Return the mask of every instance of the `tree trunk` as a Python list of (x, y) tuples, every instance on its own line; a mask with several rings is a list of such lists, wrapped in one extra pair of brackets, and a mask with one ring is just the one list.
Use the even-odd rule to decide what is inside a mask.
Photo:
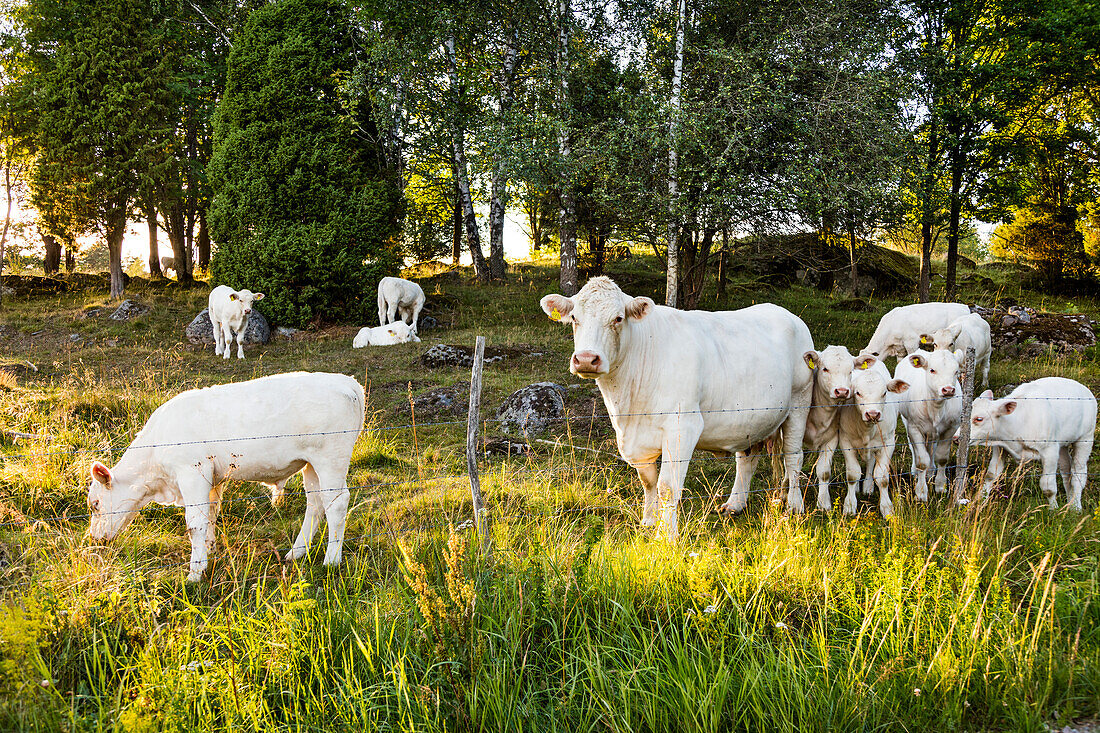
[(453, 222), (452, 247), (452, 262), (454, 266), (459, 265), (462, 248), (462, 210), (461, 199), (456, 175), (454, 186), (453, 212), (452, 216)]
[(594, 266), (596, 274), (603, 274), (606, 264), (606, 246), (610, 237), (611, 227), (609, 223), (603, 220), (597, 219), (594, 223), (595, 240), (594, 241)]
[(11, 165), (10, 157), (5, 161), (4, 168), (4, 181), (6, 197), (6, 211), (3, 229), (0, 235), (0, 304), (2, 304), (2, 279), (4, 259), (8, 234), (11, 220), (12, 200)]
[(471, 254), (476, 277), (479, 282), (486, 283), (490, 281), (490, 273), (481, 246), (476, 217), (473, 206), (467, 169), (464, 136), (464, 127), (459, 121), (460, 110), (458, 108), (459, 85), (454, 34), (448, 34), (444, 44), (447, 54), (450, 85), (454, 103), (452, 111), (454, 117), (451, 125), (453, 161), (454, 169), (456, 173), (467, 241)]
[(666, 306), (677, 307), (680, 273), (677, 208), (678, 190), (678, 146), (683, 68), (683, 54), (686, 17), (686, 0), (679, 0), (675, 34), (675, 51), (672, 80), (671, 111), (669, 126), (668, 186), (669, 205), (667, 271), (666, 276)]
[(951, 185), (949, 203), (949, 220), (948, 243), (946, 266), (946, 300), (953, 302), (956, 297), (956, 289), (959, 235), (962, 201), (961, 194), (962, 176), (965, 163), (962, 145), (959, 139), (959, 130), (953, 136), (954, 142), (951, 148), (950, 157)]
[(44, 274), (47, 276), (58, 274), (60, 268), (62, 247), (53, 235), (43, 233), (41, 236), (45, 247), (44, 268)]
[(719, 258), (717, 282), (717, 299), (719, 303), (724, 302), (727, 296), (728, 260), (728, 227), (722, 227), (722, 246)]
[(74, 242), (70, 242), (65, 246), (64, 255), (65, 269), (67, 273), (71, 274), (75, 271), (76, 257), (76, 248)]
[(929, 135), (926, 164), (921, 187), (922, 198), (921, 207), (921, 252), (918, 299), (921, 303), (930, 301), (931, 260), (933, 247), (935, 175), (935, 168), (939, 153), (939, 143), (938, 128), (934, 119), (932, 120)]
[(559, 154), (561, 163), (560, 210), (559, 236), (560, 244), (560, 287), (563, 295), (572, 296), (578, 291), (578, 279), (576, 236), (576, 205), (570, 168), (571, 160), (571, 118), (568, 91), (569, 47), (571, 32), (571, 9), (570, 0), (559, 0), (559, 19), (557, 57), (558, 93)]
[(123, 200), (117, 202), (115, 207), (108, 213), (105, 223), (107, 245), (109, 254), (110, 274), (110, 300), (120, 300), (124, 294), (124, 275), (122, 265), (122, 241), (125, 235), (127, 202)]
[[(489, 269), (491, 278), (495, 280), (504, 280), (506, 267), (503, 241), (508, 175), (505, 155), (501, 154), (495, 165), (491, 187)], [(513, 105), (514, 97), (514, 81), (518, 58), (518, 31), (514, 30), (504, 53), (501, 72), (501, 85), (499, 133), (502, 141), (505, 135), (508, 115)]]
[(211, 242), (205, 216), (205, 211), (200, 211), (198, 218), (197, 252), (198, 252), (197, 269), (203, 272), (208, 272), (210, 264), (211, 250)]
[(172, 247), (177, 282), (183, 283), (192, 281), (191, 258), (185, 231), (187, 226), (182, 202), (177, 200), (173, 202), (162, 211), (164, 219), (165, 229)]
[(705, 278), (713, 243), (714, 237), (718, 230), (716, 227), (704, 227), (703, 235), (698, 245), (694, 263), (690, 270), (685, 270), (686, 276), (686, 283), (685, 296), (683, 302), (684, 310), (693, 310), (697, 308), (702, 296), (705, 285)]
[(163, 273), (161, 269), (157, 233), (157, 215), (155, 207), (149, 205), (145, 212), (148, 227), (149, 245), (149, 254), (148, 263), (150, 275), (154, 277), (163, 277)]
[(848, 230), (850, 265), (850, 286), (853, 297), (857, 294), (858, 274), (856, 256), (856, 252), (857, 242), (854, 222), (849, 220), (847, 229)]

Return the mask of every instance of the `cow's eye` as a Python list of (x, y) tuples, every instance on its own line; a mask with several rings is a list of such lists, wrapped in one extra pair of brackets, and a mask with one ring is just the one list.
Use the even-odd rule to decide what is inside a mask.
[(979, 423), (983, 421), (983, 418), (981, 417), (975, 417), (973, 421), (975, 424)]
[(624, 320), (623, 316), (619, 315), (621, 316), (617, 316), (614, 322), (616, 324), (621, 324)]
[(931, 369), (930, 371), (932, 374), (936, 374), (936, 370), (935, 369)]
[(822, 371), (824, 372), (828, 372), (829, 371), (828, 368), (822, 367)]
[(98, 511), (99, 507), (99, 500), (89, 501), (89, 506), (92, 512)]
[(856, 393), (856, 397), (862, 397), (862, 393), (858, 391)]

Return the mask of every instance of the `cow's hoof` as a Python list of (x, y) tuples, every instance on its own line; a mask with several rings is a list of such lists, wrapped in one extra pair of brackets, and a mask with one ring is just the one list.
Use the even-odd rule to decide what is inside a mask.
[(651, 527), (657, 525), (657, 519), (654, 517), (642, 517), (640, 524), (643, 527)]
[(202, 577), (202, 571), (190, 571), (187, 577), (187, 583), (196, 583), (200, 581)]
[(817, 509), (822, 511), (827, 512), (831, 511), (832, 507), (831, 500), (823, 502), (819, 500), (817, 503)]
[(285, 555), (284, 560), (287, 562), (295, 562), (306, 554), (306, 549), (302, 547), (294, 547)]
[(893, 517), (893, 507), (892, 503), (880, 504), (880, 512), (883, 517)]
[(323, 562), (323, 565), (328, 566), (336, 566), (340, 564), (342, 560), (342, 552), (340, 551), (330, 553), (326, 553), (326, 556)]
[(849, 516), (855, 515), (857, 512), (857, 501), (852, 501), (850, 502), (846, 500), (843, 506), (843, 514)]
[(730, 515), (739, 513), (744, 509), (744, 505), (737, 505), (732, 501), (728, 501), (717, 507), (716, 511), (720, 514), (728, 513)]

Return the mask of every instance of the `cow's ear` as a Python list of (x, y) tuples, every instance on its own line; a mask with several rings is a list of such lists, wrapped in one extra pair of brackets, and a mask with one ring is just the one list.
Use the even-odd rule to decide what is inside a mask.
[(1011, 414), (1017, 407), (1017, 400), (1008, 400), (998, 405), (994, 415), (1001, 416)]
[(913, 367), (922, 369), (927, 367), (927, 361), (920, 353), (915, 353), (908, 356), (908, 360)]
[(630, 300), (627, 304), (625, 310), (627, 317), (635, 319), (641, 319), (647, 316), (655, 305), (654, 301), (650, 297), (639, 296)]
[(803, 354), (803, 358), (807, 366), (811, 371), (816, 370), (819, 359), (819, 356), (816, 351), (808, 350)]
[(856, 369), (864, 370), (869, 369), (878, 360), (875, 356), (863, 354), (856, 358), (855, 365)]
[(561, 321), (569, 316), (572, 311), (574, 306), (573, 302), (570, 298), (557, 294), (550, 294), (541, 299), (540, 304), (545, 313), (553, 320), (557, 321)]
[(899, 379), (894, 379), (887, 383), (887, 390), (895, 394), (907, 391), (910, 387), (909, 383)]
[(993, 399), (995, 393), (988, 389), (979, 395), (979, 399)]
[(103, 485), (107, 488), (111, 488), (113, 477), (109, 468), (99, 461), (94, 461), (91, 466), (90, 473), (92, 479)]
[(929, 346), (934, 344), (934, 338), (929, 334), (921, 334), (919, 340), (921, 346)]
[(256, 301), (264, 299), (265, 295), (261, 291), (260, 293), (256, 293), (254, 296), (254, 300)]
[(229, 295), (229, 299), (232, 301), (235, 301), (239, 299), (238, 293), (234, 292)]

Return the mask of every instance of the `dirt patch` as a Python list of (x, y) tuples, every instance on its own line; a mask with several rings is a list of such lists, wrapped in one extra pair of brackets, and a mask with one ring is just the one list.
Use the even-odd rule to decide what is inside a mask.
[(1053, 350), (1058, 353), (1072, 353), (1095, 345), (1097, 340), (1093, 320), (1082, 314), (1063, 314), (1038, 312), (1015, 306), (1008, 310), (975, 307), (975, 311), (990, 323), (993, 347), (1006, 356), (1035, 356)]
[(413, 397), (411, 407), (408, 399), (398, 404), (395, 409), (396, 414), (400, 416), (410, 416), (414, 410), (418, 421), (423, 420), (433, 420), (440, 417), (450, 417), (460, 415), (466, 415), (469, 407), (469, 386), (461, 384), (445, 387), (438, 387), (427, 391)]

